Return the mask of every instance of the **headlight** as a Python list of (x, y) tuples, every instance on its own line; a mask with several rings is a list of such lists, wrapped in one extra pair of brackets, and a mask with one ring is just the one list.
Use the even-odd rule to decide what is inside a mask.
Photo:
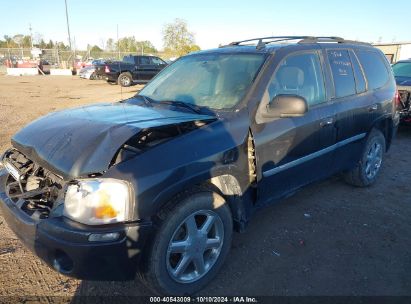
[(68, 186), (65, 198), (64, 209), (63, 214), (69, 218), (84, 224), (93, 225), (97, 225), (121, 222), (129, 220), (129, 213), (131, 202), (131, 191), (130, 186), (125, 182), (120, 180), (100, 178), (102, 179), (97, 179), (81, 180), (74, 184)]

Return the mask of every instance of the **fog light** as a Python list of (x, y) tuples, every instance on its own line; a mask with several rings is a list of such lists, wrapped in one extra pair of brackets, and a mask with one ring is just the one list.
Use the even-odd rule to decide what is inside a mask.
[(113, 241), (117, 240), (119, 237), (119, 233), (117, 232), (111, 232), (113, 233), (95, 234), (90, 234), (89, 238), (89, 241), (94, 242), (98, 242)]
[(55, 257), (53, 261), (53, 267), (59, 272), (68, 274), (69, 273), (73, 270), (74, 264), (72, 259), (64, 252), (60, 250), (56, 250)]

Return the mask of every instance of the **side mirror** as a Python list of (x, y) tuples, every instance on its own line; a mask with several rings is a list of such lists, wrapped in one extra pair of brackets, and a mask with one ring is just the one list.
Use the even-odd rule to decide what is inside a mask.
[(271, 101), (267, 106), (267, 111), (266, 116), (273, 117), (279, 117), (283, 118), (288, 117), (296, 117), (303, 116), (308, 110), (308, 104), (305, 98), (301, 96), (297, 95), (278, 95), (271, 100)]

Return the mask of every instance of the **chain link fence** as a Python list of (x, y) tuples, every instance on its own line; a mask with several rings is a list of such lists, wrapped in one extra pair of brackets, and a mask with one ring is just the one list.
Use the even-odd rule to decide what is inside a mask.
[[(44, 60), (57, 67), (64, 68), (69, 68), (73, 66), (73, 62), (84, 62), (90, 59), (121, 60), (126, 55), (130, 55), (130, 52), (106, 51), (71, 51), (55, 48), (53, 49), (43, 49), (38, 59)], [(34, 60), (30, 49), (24, 48), (0, 48), (0, 65), (4, 65), (8, 64), (15, 65), (19, 62), (24, 61)], [(169, 57), (166, 53), (160, 52), (155, 53), (142, 53), (145, 55), (154, 55), (166, 59)], [(134, 55), (141, 55), (141, 53), (131, 53)]]

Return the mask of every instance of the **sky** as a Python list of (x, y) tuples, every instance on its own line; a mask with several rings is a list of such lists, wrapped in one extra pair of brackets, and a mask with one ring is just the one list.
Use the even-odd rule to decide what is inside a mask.
[[(226, 0), (189, 1), (173, 0), (140, 1), (124, 0), (120, 1), (96, 0), (67, 0), (71, 35), (78, 49), (85, 49), (88, 44), (103, 46), (107, 38), (117, 39), (117, 23), (119, 28), (119, 37), (135, 36), (137, 40), (149, 40), (159, 49), (163, 48), (162, 29), (165, 24), (173, 22), (175, 18), (181, 18), (187, 22), (189, 30), (194, 32), (197, 44), (203, 49), (213, 48), (233, 41), (255, 37), (293, 35), (340, 36), (344, 38), (373, 42), (411, 41), (411, 31), (407, 23), (409, 19), (403, 15), (411, 10), (411, 0), (398, 0), (394, 2), (377, 0), (347, 0), (343, 1), (295, 0), (269, 1), (258, 0), (238, 1)], [(2, 11), (0, 19), (0, 40), (4, 35), (29, 34), (30, 23), (34, 34), (39, 33), (47, 40), (68, 42), (67, 27), (66, 22), (64, 0), (0, 0)]]

